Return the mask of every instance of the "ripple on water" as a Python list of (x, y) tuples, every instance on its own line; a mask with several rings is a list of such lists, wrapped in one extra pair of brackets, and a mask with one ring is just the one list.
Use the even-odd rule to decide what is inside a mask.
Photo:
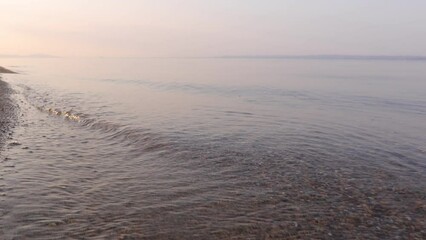
[[(349, 239), (355, 237), (369, 239), (420, 239), (424, 236), (425, 196), (425, 165), (421, 160), (425, 154), (420, 144), (421, 136), (395, 132), (392, 120), (377, 124), (360, 117), (350, 121), (345, 117), (351, 101), (375, 102), (370, 99), (351, 99), (336, 106), (346, 108), (343, 112), (318, 111), (326, 101), (321, 96), (279, 92), (267, 100), (280, 104), (275, 98), (284, 94), (287, 100), (294, 95), (299, 101), (307, 101), (315, 107), (306, 106), (302, 111), (291, 107), (256, 110), (252, 106), (239, 108), (228, 106), (197, 106), (192, 115), (170, 117), (171, 121), (159, 128), (145, 126), (145, 122), (130, 125), (114, 120), (113, 111), (101, 107), (104, 116), (99, 112), (80, 110), (78, 104), (88, 99), (78, 99), (75, 94), (56, 102), (55, 93), (42, 97), (28, 90), (27, 99), (34, 100), (33, 105), (22, 102), (22, 112), (25, 116), (16, 130), (7, 150), (1, 153), (8, 155), (0, 164), (0, 234), (7, 239), (20, 238), (44, 239), (49, 238), (96, 238), (149, 239), (190, 238), (295, 239), (318, 238)], [(196, 86), (145, 83), (172, 93), (176, 89), (202, 94), (225, 90)], [(258, 90), (243, 90), (239, 94), (261, 94)], [(232, 95), (239, 89), (233, 89), (221, 95)], [(93, 101), (86, 104), (97, 106), (106, 104)], [(133, 119), (130, 115), (121, 115), (117, 118)], [(20, 146), (14, 145), (12, 141), (19, 141)], [(418, 106), (413, 111), (423, 111)]]

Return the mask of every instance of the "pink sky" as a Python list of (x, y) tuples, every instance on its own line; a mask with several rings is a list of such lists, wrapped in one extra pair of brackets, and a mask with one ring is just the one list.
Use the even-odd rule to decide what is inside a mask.
[(127, 56), (158, 57), (178, 56), (182, 57), (201, 56), (266, 54), (343, 54), (390, 55), (426, 55), (426, 29), (424, 25), (426, 21), (426, 1), (418, 0), (404, 1), (390, 0), (386, 1), (290, 0), (217, 0), (213, 1), (201, 0), (125, 0), (121, 1), (115, 0), (0, 0), (0, 54), (32, 54), (39, 53), (63, 56), (106, 56), (123, 57)]

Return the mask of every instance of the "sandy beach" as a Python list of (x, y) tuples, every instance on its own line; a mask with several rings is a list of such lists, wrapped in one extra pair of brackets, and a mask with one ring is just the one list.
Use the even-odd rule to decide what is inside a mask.
[(10, 70), (0, 66), (0, 73), (7, 73), (11, 74), (16, 73)]

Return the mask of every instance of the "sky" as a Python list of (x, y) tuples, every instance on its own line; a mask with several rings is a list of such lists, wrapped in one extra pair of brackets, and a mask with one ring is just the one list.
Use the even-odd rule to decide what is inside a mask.
[(228, 0), (28, 0), (0, 0), (0, 55), (11, 54), (23, 55), (34, 54), (47, 54), (59, 56), (132, 57), (200, 57), (230, 55), (304, 55), (327, 54), (372, 55), (426, 55), (426, 0), (420, 0)]

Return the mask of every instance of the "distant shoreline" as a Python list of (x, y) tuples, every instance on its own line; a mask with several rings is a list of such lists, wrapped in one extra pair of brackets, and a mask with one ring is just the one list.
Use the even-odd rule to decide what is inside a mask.
[(229, 59), (278, 59), (301, 60), (371, 60), (392, 61), (426, 61), (426, 56), (413, 56), (383, 55), (223, 55), (216, 58)]
[(11, 74), (16, 74), (16, 72), (10, 70), (0, 66), (0, 73)]
[(5, 54), (0, 54), (0, 58), (60, 58), (57, 56), (50, 55), (44, 54), (39, 54), (25, 55), (21, 55)]

